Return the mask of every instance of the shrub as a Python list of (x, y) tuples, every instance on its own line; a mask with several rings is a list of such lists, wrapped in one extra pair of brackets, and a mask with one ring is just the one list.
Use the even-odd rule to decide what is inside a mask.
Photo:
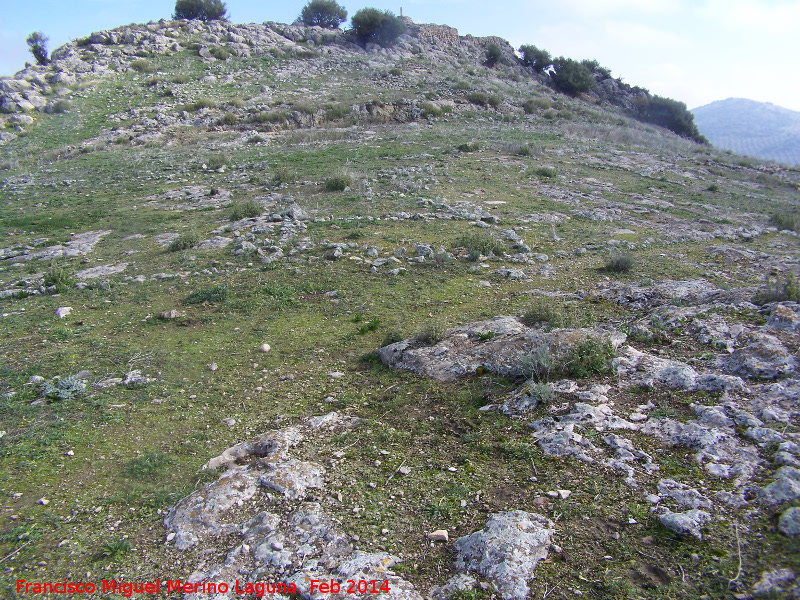
[(588, 68), (579, 62), (569, 58), (559, 57), (553, 61), (554, 70), (550, 75), (557, 89), (562, 92), (574, 96), (591, 90), (595, 85), (595, 80)]
[(58, 379), (54, 383), (50, 381), (45, 381), (42, 385), (42, 392), (45, 397), (55, 400), (69, 400), (81, 395), (86, 391), (86, 384), (84, 380), (77, 377), (77, 375), (70, 376)]
[(539, 381), (548, 381), (551, 374), (555, 368), (556, 364), (555, 359), (546, 343), (541, 343), (533, 348), (530, 353), (523, 358), (520, 367), (524, 376)]
[(525, 101), (522, 106), (526, 114), (533, 114), (537, 109), (541, 109), (545, 110), (551, 108), (551, 102), (545, 99), (538, 98)]
[(588, 336), (587, 338), (573, 346), (563, 365), (563, 369), (567, 375), (576, 378), (584, 378), (596, 374), (606, 374), (610, 369), (609, 363), (614, 356), (614, 350), (610, 341), (604, 341), (596, 337)]
[(522, 61), (523, 65), (533, 68), (535, 72), (539, 73), (543, 72), (550, 67), (553, 63), (551, 56), (549, 52), (532, 45), (523, 45), (518, 50), (522, 57)]
[(638, 97), (635, 103), (634, 115), (638, 120), (666, 128), (681, 136), (692, 140), (698, 143), (707, 144), (708, 140), (700, 134), (694, 121), (694, 116), (687, 108), (685, 103), (655, 95), (647, 95)]
[(604, 265), (603, 270), (610, 273), (628, 273), (633, 267), (635, 262), (632, 256), (621, 253), (614, 253), (609, 258)]
[(505, 252), (505, 248), (504, 244), (496, 239), (489, 233), (485, 231), (477, 229), (465, 234), (455, 240), (452, 246), (454, 248), (463, 248), (467, 250), (470, 260), (476, 261), (482, 255), (487, 256), (491, 253), (497, 255), (501, 255)]
[(227, 60), (230, 56), (230, 52), (226, 48), (219, 46), (214, 46), (209, 49), (209, 53), (215, 58), (222, 61)]
[(277, 185), (293, 183), (295, 181), (296, 177), (295, 173), (284, 167), (276, 168), (273, 174), (272, 181), (273, 185)]
[(363, 325), (358, 328), (358, 335), (365, 335), (370, 332), (377, 330), (380, 325), (380, 320), (377, 318), (372, 318), (367, 323)]
[(796, 216), (784, 213), (776, 213), (771, 215), (770, 222), (780, 230), (800, 231), (800, 220)]
[(534, 170), (534, 174), (540, 178), (545, 179), (553, 179), (556, 177), (557, 173), (554, 168), (546, 167), (539, 167)]
[(350, 175), (343, 173), (334, 176), (326, 180), (325, 185), (325, 190), (333, 192), (340, 192), (353, 185), (353, 180)]
[(438, 106), (431, 102), (425, 102), (420, 105), (420, 107), (422, 110), (422, 116), (427, 118), (428, 117), (437, 117), (441, 115), (443, 111)]
[(46, 44), (49, 39), (40, 31), (38, 32), (33, 32), (27, 37), (26, 42), (31, 53), (39, 65), (45, 65), (49, 64), (48, 52), (46, 46)]
[(223, 153), (217, 153), (209, 156), (206, 161), (206, 168), (212, 170), (216, 170), (226, 165), (230, 162), (230, 158), (227, 154)]
[(456, 147), (458, 151), (467, 153), (474, 152), (479, 150), (479, 145), (476, 143), (463, 143)]
[(273, 123), (273, 124), (287, 121), (289, 116), (287, 112), (283, 111), (269, 111), (263, 112), (257, 114), (252, 117), (252, 121), (260, 123)]
[(313, 115), (317, 110), (315, 105), (309, 102), (305, 101), (300, 101), (293, 103), (292, 108), (296, 111), (301, 112), (307, 114)]
[(381, 348), (404, 340), (404, 336), (399, 330), (395, 329), (390, 329), (386, 334), (381, 344)]
[(486, 58), (485, 62), (486, 66), (491, 68), (495, 66), (500, 62), (502, 62), (502, 50), (498, 44), (494, 43), (490, 43), (486, 50)]
[(303, 23), (308, 26), (318, 26), (333, 29), (337, 29), (341, 23), (346, 20), (348, 14), (346, 9), (338, 4), (335, 0), (310, 0), (308, 4), (303, 8), (300, 17)]
[(327, 120), (332, 121), (339, 120), (345, 118), (349, 114), (351, 110), (349, 106), (340, 104), (327, 107), (325, 116)]
[(141, 59), (131, 61), (130, 67), (136, 71), (142, 73), (149, 73), (155, 71), (155, 69), (147, 60)]
[(227, 112), (220, 120), (221, 124), (230, 126), (234, 125), (238, 122), (238, 118), (236, 114), (231, 112)]
[(205, 303), (212, 304), (223, 301), (227, 298), (229, 290), (225, 285), (219, 285), (208, 288), (201, 288), (192, 292), (192, 293), (183, 300), (183, 304), (200, 304)]
[(611, 72), (608, 68), (603, 67), (595, 60), (584, 60), (580, 63), (587, 68), (591, 74), (602, 80), (611, 79)]
[(204, 108), (214, 108), (217, 106), (216, 102), (209, 98), (203, 98), (199, 99), (189, 106), (195, 111), (198, 111)]
[(753, 303), (759, 305), (775, 302), (780, 302), (789, 301), (800, 302), (800, 283), (793, 274), (789, 274), (786, 279), (782, 281), (776, 277), (767, 279), (765, 286), (760, 289), (753, 298)]
[(383, 47), (391, 46), (406, 30), (405, 22), (390, 11), (383, 11), (373, 8), (365, 8), (358, 11), (351, 19), (353, 31), (357, 39), (363, 44), (376, 43)]
[(446, 327), (440, 323), (432, 323), (419, 332), (414, 338), (416, 341), (426, 345), (434, 345), (440, 342), (444, 337)]
[(56, 262), (52, 262), (43, 279), (43, 283), (45, 287), (55, 287), (55, 293), (64, 293), (70, 289), (75, 283), (70, 274), (63, 266)]
[(177, 0), (175, 6), (174, 19), (200, 20), (204, 21), (217, 20), (224, 20), (226, 17), (227, 8), (225, 3), (220, 0)]
[(155, 450), (151, 450), (129, 461), (125, 466), (124, 471), (127, 476), (132, 478), (141, 480), (150, 479), (157, 475), (173, 462), (170, 457), (162, 452)]
[(467, 94), (467, 100), (474, 104), (479, 105), (484, 107), (488, 105), (489, 97), (487, 93), (478, 91)]
[(177, 74), (172, 78), (172, 82), (178, 84), (184, 84), (190, 81), (190, 76), (187, 74)]
[(247, 218), (255, 218), (262, 214), (263, 210), (261, 206), (256, 202), (252, 200), (243, 203), (235, 204), (232, 211), (230, 218), (231, 221), (238, 221)]
[(245, 101), (238, 97), (236, 97), (230, 100), (226, 103), (235, 108), (241, 109), (245, 107), (246, 105)]
[(189, 231), (181, 234), (171, 242), (167, 249), (171, 252), (176, 252), (192, 248), (199, 242), (199, 237), (195, 231)]
[(131, 550), (131, 545), (128, 539), (123, 539), (121, 537), (104, 545), (101, 549), (102, 556), (114, 561), (119, 561), (122, 557), (125, 554)]
[(550, 298), (542, 297), (535, 300), (525, 311), (521, 321), (527, 326), (532, 327), (545, 322), (550, 328), (575, 328), (593, 325), (594, 317), (592, 311), (573, 303), (559, 302)]

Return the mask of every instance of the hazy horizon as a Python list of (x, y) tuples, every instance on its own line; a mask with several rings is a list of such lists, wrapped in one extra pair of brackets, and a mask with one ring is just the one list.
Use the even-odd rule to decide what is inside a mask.
[[(366, 6), (401, 12), (418, 22), (445, 24), (457, 28), (461, 35), (487, 36), (495, 35), (506, 39), (516, 48), (523, 44), (534, 44), (557, 55), (580, 59), (595, 59), (625, 81), (648, 89), (653, 93), (680, 100), (690, 107), (699, 107), (734, 96), (772, 104), (800, 112), (800, 81), (793, 76), (792, 58), (800, 54), (800, 36), (793, 35), (793, 26), (800, 21), (800, 2), (780, 0), (564, 0), (560, 3), (517, 0), (498, 0), (489, 12), (476, 0), (379, 0), (363, 4), (341, 3), (351, 15)], [(24, 68), (25, 61), (32, 61), (24, 40), (31, 31), (41, 31), (50, 38), (49, 50), (95, 31), (171, 17), (175, 1), (135, 0), (122, 4), (103, 0), (76, 0), (69, 4), (47, 0), (33, 0), (27, 3), (8, 6), (0, 30), (0, 75), (9, 76)], [(306, 0), (290, 0), (271, 7), (251, 0), (227, 0), (231, 22), (295, 21)]]

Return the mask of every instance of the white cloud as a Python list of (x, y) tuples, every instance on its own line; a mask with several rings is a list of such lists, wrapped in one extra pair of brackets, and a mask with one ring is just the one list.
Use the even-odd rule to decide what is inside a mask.
[(608, 15), (613, 13), (638, 14), (668, 14), (681, 10), (682, 0), (562, 0), (561, 5), (567, 8), (578, 16), (599, 15)]
[(640, 23), (616, 21), (605, 21), (603, 25), (603, 30), (609, 43), (622, 48), (634, 48), (649, 51), (682, 47), (693, 45), (689, 39), (672, 32), (651, 27)]
[(790, 34), (796, 41), (798, 38), (798, 24), (800, 24), (800, 3), (793, 0), (775, 0), (771, 1), (757, 0), (707, 0), (696, 7), (697, 13), (718, 27), (720, 25), (733, 30), (764, 34)]

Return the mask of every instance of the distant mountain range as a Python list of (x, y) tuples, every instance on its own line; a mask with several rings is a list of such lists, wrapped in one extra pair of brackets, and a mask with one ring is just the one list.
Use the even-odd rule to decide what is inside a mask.
[(767, 103), (739, 98), (724, 99), (692, 110), (695, 122), (700, 132), (710, 140), (715, 146), (742, 154), (793, 165), (800, 165), (800, 112), (793, 111)]

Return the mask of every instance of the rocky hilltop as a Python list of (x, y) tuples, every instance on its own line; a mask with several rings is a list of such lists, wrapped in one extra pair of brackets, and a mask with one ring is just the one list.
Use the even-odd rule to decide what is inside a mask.
[[(505, 40), (464, 36), (446, 26), (413, 24), (393, 47), (359, 46), (348, 32), (291, 25), (164, 21), (98, 32), (57, 49), (48, 67), (32, 66), (0, 82), (0, 234), (0, 321), (4, 331), (0, 364), (0, 486), (6, 520), (0, 527), (1, 589), (14, 595), (18, 582), (75, 581), (128, 584), (164, 583), (168, 597), (194, 599), (254, 597), (449, 599), (800, 597), (800, 313), (799, 170), (740, 159), (631, 117), (650, 95), (599, 74), (595, 91), (575, 97), (556, 92), (549, 77), (522, 66)], [(502, 56), (488, 67), (486, 53), (493, 45)]]

